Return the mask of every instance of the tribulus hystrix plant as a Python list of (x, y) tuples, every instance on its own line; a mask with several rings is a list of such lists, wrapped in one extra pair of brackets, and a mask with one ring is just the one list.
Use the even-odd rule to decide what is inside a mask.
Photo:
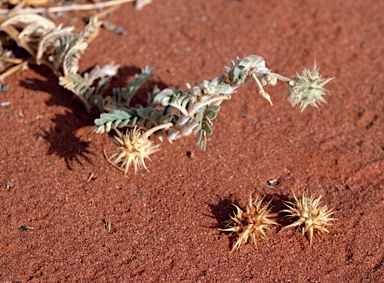
[(285, 226), (282, 230), (296, 227), (300, 229), (303, 235), (308, 234), (310, 242), (310, 245), (312, 245), (313, 236), (316, 231), (319, 235), (329, 233), (326, 227), (332, 225), (330, 222), (336, 220), (335, 218), (331, 218), (335, 211), (328, 209), (326, 205), (320, 205), (321, 196), (317, 198), (313, 196), (307, 198), (303, 192), (302, 197), (296, 197), (294, 194), (294, 202), (286, 202), (287, 209), (281, 211), (287, 213), (287, 217), (293, 219), (294, 221), (291, 225)]
[[(57, 26), (50, 20), (35, 14), (24, 14), (11, 17), (2, 23), (0, 27), (5, 32), (32, 56), (36, 64), (46, 64), (59, 76), (59, 84), (74, 93), (84, 105), (89, 113), (95, 108), (102, 114), (95, 121), (95, 133), (109, 133), (114, 129), (118, 135), (111, 139), (118, 148), (108, 161), (126, 173), (132, 163), (135, 171), (140, 167), (146, 168), (144, 160), (157, 150), (149, 139), (152, 136), (170, 141), (193, 134), (198, 135), (198, 145), (203, 151), (206, 147), (207, 136), (212, 134), (213, 122), (219, 111), (222, 102), (230, 99), (240, 86), (249, 81), (255, 82), (259, 94), (272, 104), (271, 96), (264, 90), (264, 86), (275, 86), (279, 80), (288, 84), (286, 98), (294, 106), (299, 104), (302, 111), (309, 105), (316, 106), (325, 101), (323, 97), (328, 91), (323, 87), (333, 78), (322, 78), (315, 64), (313, 71), (305, 69), (302, 74), (297, 74), (292, 80), (268, 69), (262, 56), (252, 55), (231, 62), (231, 66), (225, 68), (227, 72), (213, 79), (206, 80), (193, 87), (187, 84), (187, 91), (175, 90), (171, 87), (161, 90), (155, 87), (144, 105), (131, 105), (131, 101), (141, 87), (153, 73), (153, 68), (145, 67), (126, 87), (113, 89), (113, 95), (103, 95), (112, 78), (117, 75), (119, 65), (111, 63), (103, 67), (96, 66), (88, 73), (78, 74), (80, 56), (98, 33), (101, 23), (96, 18), (92, 18), (81, 33), (73, 33), (74, 28)], [(152, 144), (146, 150), (132, 150), (142, 148), (143, 138), (135, 138), (138, 134)]]
[[(129, 83), (127, 88), (120, 90), (115, 90), (115, 100), (110, 100), (100, 105), (108, 105), (109, 113), (102, 113), (99, 118), (95, 120), (96, 128), (95, 133), (102, 133), (109, 132), (113, 129), (119, 129), (129, 131), (136, 125), (146, 131), (164, 124), (172, 125), (159, 131), (150, 131), (154, 136), (171, 141), (194, 133), (198, 135), (198, 144), (201, 149), (205, 150), (208, 135), (212, 134), (213, 121), (219, 112), (222, 101), (230, 99), (232, 94), (245, 82), (254, 81), (258, 89), (258, 93), (272, 104), (270, 95), (264, 90), (264, 86), (274, 86), (278, 80), (288, 83), (289, 89), (286, 95), (293, 106), (300, 103), (302, 111), (310, 104), (316, 107), (318, 102), (325, 102), (323, 96), (328, 91), (323, 87), (332, 79), (322, 79), (316, 68), (312, 71), (304, 70), (303, 75), (298, 75), (292, 80), (270, 71), (266, 66), (263, 58), (255, 55), (250, 55), (231, 63), (231, 67), (226, 67), (227, 73), (211, 80), (206, 80), (194, 87), (187, 85), (188, 91), (174, 91), (171, 87), (160, 91), (157, 87), (148, 98), (147, 105), (137, 105), (133, 108), (129, 103), (136, 92), (153, 71), (149, 68), (144, 69), (141, 75), (136, 76), (135, 81)], [(82, 96), (81, 92), (77, 92), (78, 96)]]

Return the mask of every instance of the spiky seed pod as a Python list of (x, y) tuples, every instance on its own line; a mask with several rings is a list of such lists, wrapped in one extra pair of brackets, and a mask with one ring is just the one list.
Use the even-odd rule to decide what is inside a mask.
[(329, 222), (337, 219), (331, 217), (334, 213), (333, 209), (328, 209), (326, 205), (321, 206), (320, 203), (322, 196), (315, 199), (313, 195), (308, 199), (303, 192), (301, 197), (297, 197), (293, 194), (295, 202), (286, 202), (286, 206), (289, 208), (282, 211), (288, 214), (287, 217), (294, 219), (296, 219), (291, 225), (285, 226), (282, 230), (290, 228), (298, 227), (302, 232), (303, 237), (306, 233), (309, 235), (310, 245), (312, 245), (312, 241), (314, 233), (316, 231), (319, 235), (329, 233), (326, 227), (331, 225), (333, 225)]
[(109, 158), (104, 150), (104, 153), (106, 158), (109, 163), (123, 172), (127, 173), (131, 164), (133, 164), (135, 172), (137, 172), (138, 168), (143, 167), (148, 170), (145, 164), (145, 160), (146, 158), (150, 159), (149, 156), (150, 155), (158, 150), (158, 145), (154, 145), (153, 141), (149, 140), (147, 133), (143, 131), (135, 126), (133, 129), (129, 130), (124, 134), (117, 130), (116, 129), (117, 136), (112, 137), (111, 139), (115, 145), (119, 146)]
[(230, 216), (231, 219), (227, 221), (224, 229), (220, 229), (221, 231), (230, 232), (230, 236), (237, 236), (238, 239), (232, 249), (232, 251), (236, 250), (250, 238), (252, 243), (256, 246), (257, 242), (257, 238), (263, 238), (264, 240), (268, 240), (264, 231), (269, 230), (272, 225), (280, 225), (271, 218), (278, 216), (276, 213), (271, 213), (269, 208), (270, 202), (263, 206), (262, 207), (263, 198), (257, 197), (254, 202), (250, 195), (249, 203), (244, 212), (242, 209), (235, 205), (236, 211), (233, 216)]
[(301, 112), (309, 105), (317, 107), (317, 103), (325, 103), (326, 101), (323, 97), (328, 91), (323, 87), (334, 78), (322, 78), (317, 68), (315, 63), (312, 71), (308, 69), (304, 69), (302, 75), (298, 74), (295, 76), (293, 80), (289, 82), (290, 87), (286, 95), (287, 100), (294, 106), (300, 104)]

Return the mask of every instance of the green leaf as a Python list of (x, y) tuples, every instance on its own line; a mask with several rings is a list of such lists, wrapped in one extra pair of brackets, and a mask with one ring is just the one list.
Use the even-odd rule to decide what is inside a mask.
[(129, 81), (128, 86), (127, 88), (115, 89), (113, 91), (115, 98), (119, 103), (124, 102), (125, 106), (129, 107), (132, 99), (145, 82), (149, 79), (153, 72), (153, 68), (151, 68), (147, 66), (143, 69), (141, 74), (137, 74), (135, 77), (134, 81)]
[(216, 118), (218, 110), (219, 110), (220, 106), (212, 105), (214, 106), (210, 106), (205, 112), (205, 116), (210, 119), (213, 120), (215, 118)]
[(198, 141), (198, 145), (201, 150), (205, 150), (206, 148), (206, 144), (207, 140), (206, 136), (206, 132), (202, 131), (201, 130)]
[(211, 135), (213, 131), (212, 128), (213, 124), (212, 121), (217, 115), (218, 110), (219, 111), (220, 107), (217, 105), (213, 105), (211, 106), (207, 106), (203, 107), (200, 109), (198, 111), (195, 115), (195, 121), (196, 121), (198, 125), (195, 130), (194, 132), (195, 134), (199, 134), (198, 144), (200, 149), (205, 150), (206, 146), (207, 139), (207, 135)]
[(111, 110), (109, 113), (102, 113), (99, 118), (94, 121), (96, 128), (94, 132), (100, 134), (105, 132), (109, 132), (113, 128), (123, 128), (127, 126), (133, 127), (135, 124), (143, 128), (148, 129), (163, 124), (171, 122), (172, 123), (176, 122), (179, 116), (166, 114), (158, 109), (154, 109), (150, 107), (144, 108), (124, 108)]
[(210, 121), (209, 122), (205, 121), (204, 123), (203, 121), (202, 127), (202, 131), (205, 131), (208, 135), (212, 134), (212, 129)]

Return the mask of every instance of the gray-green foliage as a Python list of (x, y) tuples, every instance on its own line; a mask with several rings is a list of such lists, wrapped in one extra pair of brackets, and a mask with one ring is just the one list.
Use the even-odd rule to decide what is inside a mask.
[[(275, 85), (278, 79), (289, 84), (288, 99), (291, 103), (295, 94), (295, 105), (298, 95), (297, 89), (307, 101), (312, 90), (313, 82), (308, 86), (308, 75), (315, 73), (305, 70), (302, 76), (296, 76), (294, 80), (289, 79), (278, 74), (273, 73), (266, 67), (263, 57), (252, 55), (231, 62), (231, 67), (226, 67), (227, 73), (211, 80), (206, 80), (194, 87), (188, 86), (188, 91), (169, 89), (160, 90), (156, 87), (152, 94), (148, 95), (148, 101), (145, 107), (141, 105), (131, 106), (130, 102), (133, 95), (148, 77), (152, 73), (152, 69), (144, 69), (142, 76), (137, 77), (134, 81), (129, 82), (128, 87), (123, 89), (114, 91), (115, 108), (109, 112), (101, 114), (100, 118), (95, 120), (96, 133), (108, 132), (112, 129), (122, 129), (137, 125), (147, 130), (166, 123), (173, 123), (172, 127), (159, 133), (163, 137), (165, 131), (167, 140), (171, 141), (193, 133), (198, 135), (198, 144), (201, 149), (205, 149), (208, 135), (212, 134), (213, 122), (220, 109), (220, 105), (224, 100), (228, 100), (238, 87), (250, 80), (257, 82), (259, 94), (271, 102), (269, 95), (262, 87), (266, 85)], [(326, 79), (316, 84), (321, 87), (316, 93), (311, 104), (315, 105), (316, 101), (323, 101), (322, 95), (326, 92), (322, 87), (331, 79)], [(320, 78), (317, 72), (315, 80)], [(301, 104), (304, 109), (305, 104)]]
[(199, 134), (198, 144), (201, 149), (205, 149), (206, 147), (207, 135), (213, 134), (212, 133), (212, 128), (213, 124), (212, 120), (215, 119), (220, 108), (220, 106), (216, 105), (213, 105), (209, 106), (201, 107), (197, 113), (195, 118), (198, 125), (195, 131), (195, 134)]
[(95, 128), (95, 133), (103, 133), (111, 131), (113, 129), (122, 129), (126, 127), (133, 127), (137, 125), (144, 129), (148, 130), (156, 126), (164, 124), (170, 122), (175, 122), (178, 118), (178, 116), (164, 113), (163, 111), (149, 107), (129, 108), (125, 108), (121, 107), (120, 109), (114, 109), (107, 113), (102, 113), (99, 118), (95, 120), (96, 130)]
[(97, 64), (90, 73), (86, 73), (82, 76), (77, 73), (59, 77), (59, 84), (72, 92), (77, 96), (84, 105), (88, 112), (90, 112), (93, 106), (97, 106), (100, 112), (116, 108), (117, 101), (109, 97), (105, 98), (103, 96), (104, 91), (107, 89), (111, 80), (117, 73), (119, 66), (112, 63), (100, 68)]

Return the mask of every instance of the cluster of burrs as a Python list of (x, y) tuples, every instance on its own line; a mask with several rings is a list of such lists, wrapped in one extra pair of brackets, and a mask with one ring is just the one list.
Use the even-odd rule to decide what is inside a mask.
[[(225, 224), (225, 228), (219, 230), (226, 232), (230, 232), (230, 236), (238, 238), (237, 239), (231, 250), (236, 250), (242, 245), (249, 241), (256, 247), (258, 237), (267, 240), (266, 232), (270, 230), (273, 226), (277, 226), (281, 225), (275, 219), (278, 214), (271, 212), (270, 205), (271, 201), (263, 205), (263, 199), (259, 196), (253, 202), (251, 196), (248, 204), (244, 210), (234, 204), (236, 211)], [(320, 205), (321, 196), (317, 198), (313, 197), (307, 198), (303, 192), (301, 198), (294, 195), (294, 202), (285, 202), (286, 208), (281, 212), (287, 215), (284, 217), (291, 219), (292, 223), (282, 228), (282, 230), (290, 228), (298, 228), (304, 237), (307, 233), (311, 246), (315, 232), (319, 235), (329, 233), (327, 226), (333, 225), (329, 222), (337, 220), (331, 216), (335, 213), (325, 205)]]

